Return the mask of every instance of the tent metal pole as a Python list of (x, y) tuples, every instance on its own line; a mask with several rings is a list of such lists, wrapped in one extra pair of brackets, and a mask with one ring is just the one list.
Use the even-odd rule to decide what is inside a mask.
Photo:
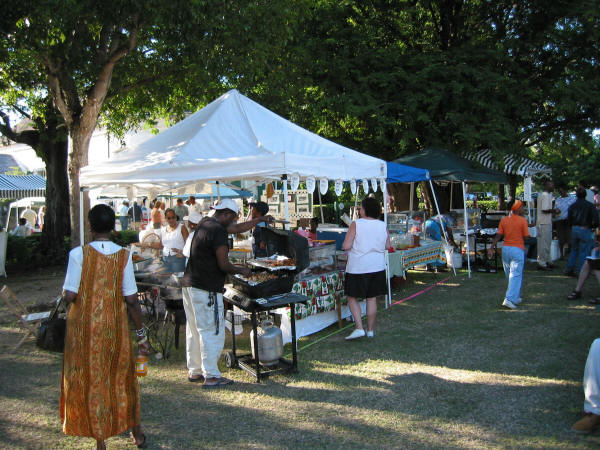
[(358, 196), (359, 190), (357, 185), (356, 193), (355, 194), (355, 198), (354, 211), (353, 215), (352, 220), (355, 220), (359, 218), (359, 214), (357, 209), (358, 203)]
[(466, 198), (466, 188), (465, 181), (462, 181), (463, 200), (464, 210), (464, 228), (465, 232), (466, 250), (467, 257), (468, 275), (470, 279), (471, 277), (470, 253), (469, 243), (468, 226), (468, 216)]
[(319, 202), (319, 207), (321, 223), (323, 224), (325, 223), (324, 220), (323, 208), (321, 194), (319, 186), (316, 187), (316, 188), (318, 192)]
[(414, 182), (411, 182), (410, 185), (410, 198), (409, 202), (410, 218), (412, 218), (414, 206)]
[[(391, 307), (392, 299), (391, 283), (390, 279), (389, 266), (389, 253), (387, 247), (385, 250), (386, 278), (387, 280), (388, 294), (386, 300), (386, 309)], [(388, 226), (387, 201), (388, 197), (387, 192), (387, 184), (385, 188), (386, 189), (382, 189), (383, 197), (384, 221), (387, 229)]]
[[(431, 179), (429, 181), (436, 208), (438, 215), (442, 216), (441, 215), (441, 213), (434, 188), (434, 186)], [(443, 234), (444, 241), (447, 247), (448, 246), (449, 246), (447, 235), (446, 228), (443, 223), (443, 219), (440, 218), (440, 224)], [(452, 267), (454, 275), (456, 276), (456, 270), (453, 264), (452, 263)]]
[[(217, 201), (220, 202), (221, 198), (220, 193), (220, 184), (218, 180), (216, 182), (217, 197)], [(287, 218), (286, 220), (288, 220)]]
[(452, 210), (453, 204), (453, 183), (454, 182), (450, 181), (450, 196), (449, 209)]
[(85, 237), (84, 236), (84, 210), (83, 212), (84, 204), (84, 199), (83, 190), (84, 189), (80, 188), (79, 197), (79, 229), (80, 245), (83, 246), (85, 242), (84, 241)]
[(288, 222), (283, 225), (286, 230), (290, 230), (290, 216), (289, 212), (288, 191), (287, 178), (287, 174), (283, 174), (281, 178), (283, 183), (284, 205), (285, 217), (285, 221)]

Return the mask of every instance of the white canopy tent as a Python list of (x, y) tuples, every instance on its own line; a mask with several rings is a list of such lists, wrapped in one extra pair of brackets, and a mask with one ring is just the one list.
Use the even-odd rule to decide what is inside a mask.
[[(105, 162), (85, 167), (81, 170), (80, 183), (83, 189), (105, 186), (123, 186), (139, 189), (153, 185), (158, 192), (167, 192), (203, 182), (216, 180), (220, 181), (249, 180), (261, 181), (282, 180), (284, 194), (288, 194), (288, 177), (315, 180), (318, 186), (320, 180), (378, 180), (373, 184), (381, 186), (385, 205), (387, 201), (386, 177), (387, 169), (385, 161), (342, 146), (308, 131), (281, 117), (241, 94), (236, 90), (231, 90), (194, 114), (134, 148), (124, 150)], [(289, 222), (288, 195), (284, 195), (286, 218)], [(83, 227), (79, 233), (83, 240)]]
[(105, 162), (83, 168), (80, 177), (81, 186), (155, 184), (170, 189), (202, 181), (218, 180), (222, 181), (246, 179), (281, 179), (282, 175), (291, 175), (296, 173), (301, 177), (313, 176), (319, 178), (347, 180), (369, 178), (386, 179), (386, 161), (363, 154), (327, 140), (296, 125), (265, 108), (241, 94), (236, 90), (231, 90), (199, 111), (133, 149), (121, 152)]

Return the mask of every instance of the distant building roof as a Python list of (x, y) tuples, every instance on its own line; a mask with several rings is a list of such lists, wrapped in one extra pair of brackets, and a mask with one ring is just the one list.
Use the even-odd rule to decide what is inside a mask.
[(16, 168), (20, 170), (26, 170), (12, 155), (6, 154), (0, 154), (0, 174), (7, 174), (5, 173), (13, 172)]

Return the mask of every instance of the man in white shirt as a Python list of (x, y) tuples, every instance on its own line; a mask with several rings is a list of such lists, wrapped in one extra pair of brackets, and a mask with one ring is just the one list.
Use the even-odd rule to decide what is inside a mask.
[(121, 230), (127, 230), (128, 228), (129, 219), (128, 215), (129, 211), (129, 205), (128, 201), (123, 201), (122, 207), (120, 208), (119, 213), (119, 219), (121, 226)]
[(27, 206), (25, 210), (21, 213), (21, 218), (25, 218), (27, 222), (32, 228), (35, 227), (37, 219), (37, 214), (32, 210), (30, 206)]
[(552, 237), (552, 214), (560, 212), (553, 208), (553, 203), (554, 199), (552, 193), (554, 189), (554, 185), (553, 181), (549, 180), (544, 183), (544, 191), (538, 196), (537, 203), (537, 219), (536, 223), (537, 231), (537, 252), (538, 270), (549, 270), (554, 267), (551, 263), (550, 252)]
[(26, 219), (22, 217), (22, 218), (19, 219), (19, 225), (16, 226), (10, 233), (10, 235), (21, 237), (31, 236), (29, 235), (33, 234), (33, 227), (28, 223)]
[(202, 207), (200, 204), (196, 203), (195, 198), (194, 196), (190, 196), (189, 199), (189, 213), (193, 212), (202, 213)]

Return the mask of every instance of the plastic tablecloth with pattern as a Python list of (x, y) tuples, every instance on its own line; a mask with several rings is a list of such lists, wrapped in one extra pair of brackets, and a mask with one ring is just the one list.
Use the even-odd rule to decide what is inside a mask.
[[(307, 278), (294, 284), (292, 291), (307, 296), (309, 300), (306, 305), (300, 304), (295, 304), (296, 320), (296, 334), (297, 338), (315, 333), (338, 321), (338, 315), (335, 303), (339, 302), (341, 306), (341, 318), (350, 316), (349, 308), (345, 305), (346, 299), (344, 292), (344, 271), (333, 271)], [(273, 312), (281, 315), (281, 327), (284, 343), (291, 343), (291, 311), (289, 307), (277, 309)], [(365, 307), (361, 302), (361, 307), (364, 311)]]
[(423, 244), (419, 247), (403, 250), (398, 250), (389, 254), (389, 276), (404, 276), (407, 269), (419, 265), (427, 264), (435, 262), (445, 263), (446, 259), (442, 243), (441, 241), (431, 241)]

